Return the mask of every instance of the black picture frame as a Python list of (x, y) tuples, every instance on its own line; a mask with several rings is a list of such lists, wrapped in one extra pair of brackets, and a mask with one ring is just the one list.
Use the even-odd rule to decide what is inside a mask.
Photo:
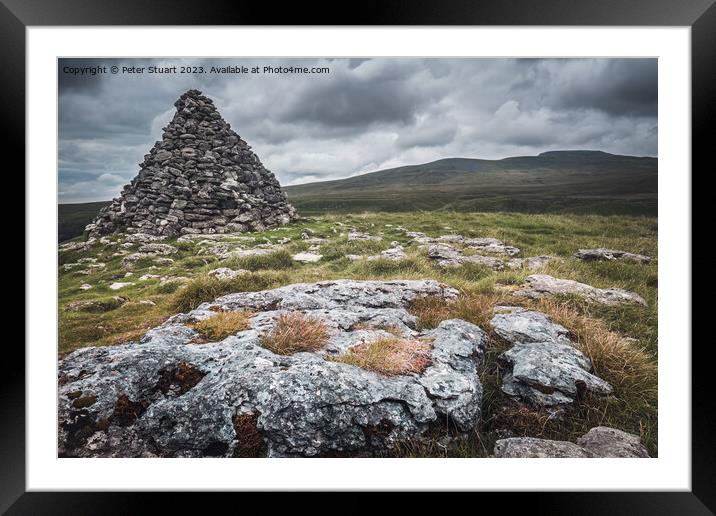
[[(25, 134), (25, 29), (29, 26), (94, 25), (105, 26), (128, 25), (434, 25), (667, 26), (691, 26), (692, 116), (692, 169), (712, 167), (710, 125), (716, 119), (712, 92), (716, 89), (716, 7), (713, 0), (451, 0), (423, 2), (369, 0), (350, 6), (292, 3), (281, 3), (281, 7), (265, 2), (228, 1), (200, 2), (185, 0), (0, 0), (0, 119), (3, 145), (9, 149), (23, 149)], [(713, 514), (716, 508), (716, 448), (712, 440), (715, 416), (709, 361), (706, 356), (710, 342), (692, 348), (692, 492), (592, 493), (546, 493), (508, 494), (511, 509), (523, 503), (539, 514)], [(14, 349), (7, 345), (0, 391), (0, 510), (12, 514), (130, 514), (148, 509), (150, 500), (160, 495), (163, 513), (186, 507), (186, 496), (177, 494), (85, 493), (38, 493), (25, 491), (25, 354), (17, 345)], [(224, 501), (226, 497), (213, 495), (204, 510)], [(351, 510), (361, 510), (364, 502), (352, 496)], [(502, 494), (480, 494), (482, 502)], [(667, 343), (687, 348), (691, 343)], [(23, 165), (25, 155), (17, 153)], [(693, 171), (679, 171), (692, 177)], [(412, 501), (421, 503), (421, 496)]]

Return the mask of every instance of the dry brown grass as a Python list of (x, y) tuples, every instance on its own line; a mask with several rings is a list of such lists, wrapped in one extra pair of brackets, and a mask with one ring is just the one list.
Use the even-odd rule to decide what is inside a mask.
[(628, 340), (621, 335), (610, 330), (603, 320), (586, 317), (573, 308), (561, 304), (553, 300), (542, 300), (536, 303), (536, 309), (545, 312), (556, 322), (568, 328), (576, 338), (578, 346), (592, 361), (595, 373), (610, 382), (615, 387), (623, 387), (635, 392), (656, 395), (656, 386), (657, 364), (654, 358), (636, 342)]
[[(639, 435), (653, 456), (657, 455), (657, 361), (646, 349), (610, 329), (605, 321), (586, 316), (573, 307), (566, 306), (557, 300), (544, 299), (526, 303), (531, 308), (543, 312), (570, 331), (577, 345), (592, 361), (595, 374), (610, 383), (614, 389), (612, 395), (604, 396), (589, 394), (576, 405), (561, 419), (550, 418), (546, 412), (535, 408), (521, 407), (510, 402), (499, 390), (500, 381), (499, 374), (495, 368), (488, 369), (482, 379), (485, 390), (492, 393), (484, 403), (491, 406), (485, 409), (487, 427), (492, 429), (509, 428), (516, 435), (526, 435), (551, 439), (574, 440), (594, 426), (609, 426)], [(500, 351), (496, 350), (490, 354), (495, 355)]]
[(199, 333), (203, 338), (212, 341), (217, 341), (225, 338), (238, 332), (250, 329), (250, 325), (249, 320), (253, 313), (245, 310), (240, 311), (224, 312), (220, 312), (208, 318), (191, 325), (193, 329)]
[(489, 327), (489, 322), (493, 315), (493, 306), (508, 302), (508, 294), (497, 292), (490, 293), (468, 293), (462, 294), (453, 301), (447, 301), (438, 297), (423, 297), (414, 299), (409, 306), (409, 312), (418, 318), (417, 329), (421, 331), (425, 329), (431, 329), (437, 327), (441, 321), (449, 319), (459, 318), (478, 325), (487, 331)]
[(380, 337), (375, 340), (352, 347), (348, 352), (343, 355), (333, 358), (334, 361), (353, 365), (389, 376), (413, 373), (422, 373), (430, 364), (430, 353), (431, 347), (430, 343), (424, 340), (407, 339), (395, 337)]
[[(546, 299), (531, 301), (511, 297), (508, 291), (486, 293), (463, 292), (454, 302), (446, 303), (438, 298), (422, 298), (414, 300), (409, 309), (418, 319), (418, 329), (434, 328), (444, 319), (460, 318), (478, 325), (491, 336), (481, 379), (486, 392), (483, 401), (483, 429), (489, 437), (497, 430), (508, 428), (516, 435), (573, 440), (594, 426), (611, 426), (639, 435), (653, 456), (657, 454), (657, 360), (648, 349), (614, 331), (605, 319), (592, 317), (579, 309), (558, 299)], [(611, 396), (588, 395), (561, 419), (550, 418), (546, 411), (516, 405), (501, 392), (501, 375), (495, 359), (509, 346), (493, 332), (489, 322), (493, 315), (493, 307), (500, 304), (520, 305), (543, 312), (570, 331), (577, 345), (592, 361), (595, 374), (610, 383), (615, 388)]]
[(276, 325), (270, 333), (261, 336), (261, 343), (264, 347), (277, 354), (286, 355), (303, 351), (315, 351), (324, 346), (329, 336), (328, 328), (322, 320), (306, 317), (302, 312), (289, 312), (278, 316)]

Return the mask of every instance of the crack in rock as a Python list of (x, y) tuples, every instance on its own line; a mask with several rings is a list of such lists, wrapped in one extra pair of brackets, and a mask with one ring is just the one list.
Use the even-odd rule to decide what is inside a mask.
[[(266, 291), (229, 294), (199, 306), (195, 311), (177, 315), (149, 332), (139, 341), (112, 347), (84, 348), (70, 354), (60, 361), (59, 438), (63, 456), (88, 457), (188, 457), (249, 455), (258, 451), (269, 456), (312, 456), (336, 453), (383, 453), (402, 440), (426, 436), (432, 427), (449, 419), (462, 433), (474, 429), (481, 416), (482, 389), (478, 374), (483, 361), (486, 338), (481, 328), (462, 320), (445, 320), (435, 329), (422, 333), (415, 331), (415, 318), (406, 310), (411, 300), (429, 295), (450, 302), (458, 292), (433, 280), (359, 281), (341, 280), (308, 284), (297, 284)], [(357, 343), (387, 335), (387, 326), (408, 338), (424, 338), (431, 342), (431, 364), (423, 373), (389, 376), (325, 358), (330, 354), (343, 353)], [(331, 336), (322, 350), (281, 356), (260, 346), (260, 335), (271, 328), (278, 314), (294, 310), (325, 321)], [(197, 334), (187, 325), (215, 314), (215, 306), (227, 311), (249, 309), (259, 312), (249, 320), (252, 327), (217, 342), (191, 344)], [(93, 404), (83, 408), (80, 422), (69, 395), (78, 392), (96, 397)], [(125, 419), (116, 420), (118, 399)], [(238, 421), (237, 415), (252, 414)]]
[(490, 323), (498, 335), (514, 345), (498, 357), (498, 361), (506, 371), (503, 376), (502, 391), (515, 399), (534, 406), (558, 409), (572, 404), (588, 392), (607, 394), (612, 393), (612, 388), (608, 383), (591, 373), (592, 365), (588, 357), (575, 347), (566, 328), (553, 322), (546, 314), (517, 307), (498, 306)]

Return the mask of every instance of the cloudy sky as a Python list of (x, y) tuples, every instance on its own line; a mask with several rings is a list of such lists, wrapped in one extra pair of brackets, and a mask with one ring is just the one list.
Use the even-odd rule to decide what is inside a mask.
[[(653, 59), (397, 59), (101, 59), (59, 59), (59, 202), (81, 202), (112, 199), (138, 171), (138, 165), (174, 114), (173, 102), (187, 89), (197, 88), (213, 99), (221, 114), (284, 185), (340, 178), (390, 167), (427, 162), (446, 157), (470, 157), (494, 159), (561, 149), (586, 149), (641, 156), (657, 156), (657, 61)], [(229, 73), (209, 73), (210, 66), (255, 66), (329, 67), (330, 74)], [(203, 66), (207, 73), (147, 73), (148, 66)], [(105, 65), (108, 72), (94, 75), (71, 74), (68, 67), (78, 68)], [(145, 67), (145, 73), (110, 73), (111, 65)]]

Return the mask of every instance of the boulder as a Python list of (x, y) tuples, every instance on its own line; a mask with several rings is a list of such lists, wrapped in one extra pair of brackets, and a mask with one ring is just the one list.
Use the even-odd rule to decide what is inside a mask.
[(573, 255), (577, 258), (584, 261), (611, 261), (616, 260), (629, 261), (643, 264), (647, 264), (651, 262), (652, 258), (648, 256), (617, 250), (602, 248), (595, 248), (593, 249), (580, 249)]
[(561, 258), (555, 256), (545, 255), (536, 256), (523, 258), (512, 258), (506, 262), (506, 266), (510, 269), (521, 269), (536, 270), (541, 269), (551, 262), (557, 261), (561, 261)]
[(497, 358), (504, 371), (502, 378), (502, 391), (518, 401), (537, 407), (549, 408), (553, 413), (558, 413), (562, 408), (572, 404), (586, 393), (609, 394), (613, 389), (608, 383), (591, 373), (592, 365), (588, 357), (575, 347), (566, 328), (553, 322), (549, 317), (542, 313), (518, 307), (495, 307), (496, 314), (490, 323), (498, 335), (514, 345)]
[(437, 261), (439, 266), (445, 268), (461, 266), (467, 263), (472, 263), (484, 266), (496, 270), (501, 270), (505, 267), (503, 260), (499, 258), (479, 255), (465, 255), (459, 250), (447, 244), (436, 244), (428, 246), (428, 257)]
[(568, 441), (558, 441), (529, 437), (516, 437), (497, 440), (494, 449), (494, 456), (498, 458), (648, 458), (649, 454), (638, 436), (617, 429), (606, 427), (595, 427), (577, 440), (576, 444)]
[(378, 241), (382, 240), (382, 236), (376, 236), (361, 232), (356, 231), (352, 229), (348, 234), (347, 239), (350, 241)]
[(506, 306), (496, 306), (494, 310), (495, 314), (490, 322), (496, 333), (501, 337), (511, 343), (547, 342), (551, 341), (569, 345), (573, 344), (569, 336), (569, 331), (561, 325), (555, 323), (545, 314), (520, 307)]
[(627, 458), (632, 457), (648, 458), (649, 454), (638, 436), (617, 429), (606, 427), (594, 427), (581, 437), (576, 440), (577, 444), (589, 450), (599, 457)]
[(546, 296), (562, 294), (569, 294), (578, 296), (593, 302), (613, 306), (628, 303), (634, 303), (646, 306), (646, 301), (636, 293), (617, 288), (602, 289), (572, 280), (555, 278), (548, 275), (539, 274), (528, 276), (522, 289), (516, 291), (514, 295), (532, 298), (540, 298)]

